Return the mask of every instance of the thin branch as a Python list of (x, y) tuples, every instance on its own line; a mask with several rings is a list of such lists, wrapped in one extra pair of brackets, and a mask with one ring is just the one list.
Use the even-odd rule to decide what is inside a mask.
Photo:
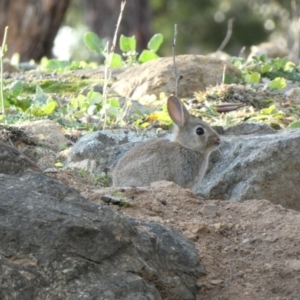
[(104, 119), (103, 130), (106, 126), (107, 118), (106, 105), (107, 107), (108, 85), (108, 84), (111, 78), (111, 74), (110, 67), (113, 57), (116, 45), (118, 32), (122, 18), (123, 12), (124, 9), (126, 4), (126, 0), (122, 2), (121, 3), (120, 11), (116, 27), (112, 43), (110, 50), (109, 49), (109, 44), (106, 45), (107, 53), (106, 61), (104, 71), (104, 75), (103, 96), (103, 101), (104, 115)]
[(175, 95), (177, 98), (178, 94), (179, 82), (182, 78), (182, 76), (178, 74), (176, 63), (176, 59), (175, 50), (176, 45), (177, 29), (177, 24), (174, 24), (174, 35), (172, 45), (172, 50), (173, 62), (175, 78)]
[(2, 45), (0, 48), (0, 97), (2, 108), (2, 114), (5, 115), (4, 99), (3, 88), (3, 58), (5, 51), (5, 45), (7, 37), (8, 26), (6, 26), (4, 31), (4, 35)]
[(232, 34), (232, 28), (234, 20), (234, 18), (230, 18), (228, 21), (227, 32), (225, 37), (219, 48), (218, 47), (217, 52), (220, 51), (222, 51), (225, 47), (230, 39)]
[(298, 15), (297, 4), (295, 0), (291, 0), (292, 20), (292, 25), (294, 28), (294, 30), (292, 30), (294, 41), (292, 48), (288, 56), (291, 60), (295, 60), (295, 61), (299, 62), (299, 49), (300, 41), (299, 37), (300, 29), (300, 19)]

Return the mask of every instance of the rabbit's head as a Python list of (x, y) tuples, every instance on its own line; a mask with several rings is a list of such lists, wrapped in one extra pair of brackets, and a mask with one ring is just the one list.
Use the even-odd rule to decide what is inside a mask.
[(190, 115), (182, 102), (178, 98), (174, 96), (170, 96), (168, 99), (167, 104), (168, 111), (171, 118), (174, 123), (175, 130), (174, 131), (173, 141), (178, 143), (182, 146), (189, 149), (200, 152), (204, 154), (209, 153), (218, 148), (220, 144), (220, 137), (214, 129), (210, 127), (210, 125), (203, 121)]

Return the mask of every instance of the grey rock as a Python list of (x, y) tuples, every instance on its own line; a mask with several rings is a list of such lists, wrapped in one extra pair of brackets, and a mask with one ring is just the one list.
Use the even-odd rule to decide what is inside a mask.
[(25, 170), (30, 169), (36, 171), (41, 172), (41, 169), (32, 161), (26, 156), (22, 155), (24, 154), (14, 147), (0, 141), (0, 174), (14, 174), (22, 172)]
[(231, 127), (225, 128), (222, 134), (227, 135), (244, 135), (253, 134), (260, 135), (276, 133), (277, 131), (269, 126), (269, 125), (263, 123), (251, 122), (244, 122)]
[(134, 220), (114, 211), (110, 207), (97, 205), (81, 197), (78, 192), (63, 184), (42, 174), (26, 173), (22, 175), (0, 175), (0, 219), (0, 299), (20, 299), (24, 300), (39, 299), (73, 300), (77, 299), (122, 300), (136, 299), (140, 300), (177, 299), (195, 299), (197, 291), (196, 284), (197, 279), (204, 271), (198, 259), (198, 253), (193, 244), (171, 229), (161, 225)]
[(150, 138), (154, 138), (160, 136), (153, 132), (138, 133), (124, 130), (104, 130), (91, 133), (84, 136), (75, 144), (67, 158), (64, 167), (71, 169), (83, 169), (96, 174), (100, 175), (103, 173), (110, 173), (111, 169), (122, 155), (137, 143)]
[(300, 157), (299, 153), (300, 145), (300, 130), (296, 129), (287, 129), (269, 134), (257, 134), (233, 135), (223, 136), (220, 150), (223, 154), (217, 151), (212, 154), (209, 169), (197, 191), (202, 196), (212, 199), (219, 199), (237, 201), (242, 201), (252, 199), (267, 199), (276, 204), (279, 204), (287, 208), (300, 210), (300, 200), (299, 202), (300, 188), (299, 182), (300, 174)]
[(21, 129), (24, 129), (31, 137), (36, 139), (39, 143), (55, 151), (65, 148), (70, 143), (63, 134), (61, 126), (51, 120), (44, 119), (44, 120), (31, 121), (27, 121), (20, 124), (17, 126)]

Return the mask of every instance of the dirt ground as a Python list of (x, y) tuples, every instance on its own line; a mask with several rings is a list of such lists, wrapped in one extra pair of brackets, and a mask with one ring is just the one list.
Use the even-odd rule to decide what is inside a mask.
[(158, 222), (175, 228), (195, 244), (199, 252), (199, 256), (208, 274), (198, 279), (199, 293), (196, 300), (215, 300), (267, 300), (300, 299), (300, 213), (274, 204), (266, 200), (251, 200), (241, 203), (213, 200), (205, 200), (189, 191), (169, 182), (157, 182), (146, 188), (130, 188), (126, 189), (98, 188), (84, 183), (70, 173), (62, 171), (51, 175), (80, 191), (83, 196), (100, 204), (105, 203), (100, 199), (104, 194), (121, 196), (129, 201), (129, 205), (124, 206), (109, 204), (115, 209), (125, 214), (139, 219)]

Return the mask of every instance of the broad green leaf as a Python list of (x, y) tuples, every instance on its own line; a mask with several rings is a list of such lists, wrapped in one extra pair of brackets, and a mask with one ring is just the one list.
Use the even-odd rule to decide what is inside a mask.
[(18, 80), (13, 82), (8, 86), (9, 90), (11, 90), (14, 96), (18, 96), (22, 93), (23, 89), (23, 85), (22, 81)]
[(273, 113), (274, 111), (275, 113), (276, 107), (275, 105), (271, 105), (270, 107), (262, 109), (261, 112), (261, 114), (265, 115), (269, 115)]
[(145, 122), (140, 125), (142, 128), (146, 128), (150, 126), (148, 125), (152, 124), (149, 122)]
[(146, 63), (145, 62), (159, 58), (159, 56), (155, 53), (149, 50), (143, 50), (138, 60), (142, 63)]
[(70, 63), (70, 62), (62, 60), (54, 59), (50, 59), (45, 63), (44, 68), (49, 71), (60, 70), (58, 69), (63, 69), (71, 64)]
[(47, 99), (47, 98), (43, 90), (40, 86), (37, 85), (36, 88), (36, 98), (35, 96), (34, 101), (42, 104), (46, 103)]
[(136, 40), (135, 36), (129, 37), (127, 37), (122, 34), (120, 37), (119, 43), (120, 45), (120, 49), (124, 52), (135, 51), (136, 49)]
[(242, 65), (242, 62), (238, 60), (234, 61), (233, 65), (237, 68), (239, 69)]
[(262, 54), (259, 58), (260, 61), (262, 62), (266, 62), (267, 60), (267, 55), (266, 54)]
[(51, 98), (49, 98), (46, 105), (42, 107), (43, 115), (51, 115), (57, 106), (58, 105), (56, 101)]
[(87, 99), (90, 104), (100, 104), (103, 100), (103, 96), (98, 92), (93, 91), (95, 90), (90, 90), (87, 95)]
[(285, 88), (286, 86), (286, 82), (285, 78), (281, 77), (278, 77), (276, 78), (269, 83), (268, 87), (273, 90), (281, 90)]
[(109, 106), (106, 111), (107, 115), (111, 117), (116, 118), (120, 115), (121, 111), (119, 108), (111, 106)]
[(79, 106), (86, 102), (87, 101), (87, 97), (82, 94), (79, 94), (76, 99), (77, 102)]
[(23, 100), (16, 99), (15, 104), (15, 106), (22, 110), (24, 112), (28, 110), (32, 103), (31, 99), (28, 98)]
[(45, 94), (43, 89), (38, 85), (36, 87), (36, 95), (44, 95)]
[(96, 114), (97, 112), (97, 106), (94, 104), (92, 104), (92, 106), (91, 104), (87, 110), (88, 115), (90, 115), (91, 116)]
[(110, 65), (111, 68), (116, 68), (123, 67), (125, 64), (123, 60), (121, 55), (114, 53), (113, 53)]
[(118, 108), (120, 107), (120, 104), (118, 99), (109, 99), (108, 104), (113, 107)]
[(51, 98), (49, 98), (46, 104), (42, 106), (37, 106), (31, 107), (26, 111), (33, 115), (38, 117), (51, 115), (57, 106), (57, 102)]
[(292, 62), (290, 61), (286, 63), (284, 67), (284, 70), (287, 71), (293, 70), (293, 69), (295, 66), (296, 65)]
[(104, 45), (102, 41), (95, 33), (91, 32), (86, 32), (84, 36), (84, 41), (85, 45), (89, 48), (89, 50), (93, 51), (99, 54), (104, 50)]
[(272, 65), (274, 69), (279, 70), (286, 64), (286, 61), (284, 59), (280, 58), (274, 58), (276, 59), (272, 59), (271, 62)]
[(300, 122), (298, 121), (296, 121), (290, 124), (289, 125), (287, 128), (293, 129), (294, 128), (300, 128)]
[(163, 35), (159, 33), (157, 34), (156, 34), (152, 37), (148, 43), (147, 47), (149, 48), (147, 49), (154, 51), (152, 52), (157, 52), (161, 45), (163, 41)]
[(266, 73), (270, 71), (271, 69), (271, 68), (270, 64), (266, 64), (261, 67), (261, 71), (262, 73)]
[(260, 81), (261, 76), (260, 75), (258, 72), (252, 72), (251, 74), (247, 74), (245, 77), (246, 82), (252, 84), (259, 83)]
[(71, 107), (75, 109), (77, 109), (79, 105), (77, 98), (72, 98), (70, 102)]

